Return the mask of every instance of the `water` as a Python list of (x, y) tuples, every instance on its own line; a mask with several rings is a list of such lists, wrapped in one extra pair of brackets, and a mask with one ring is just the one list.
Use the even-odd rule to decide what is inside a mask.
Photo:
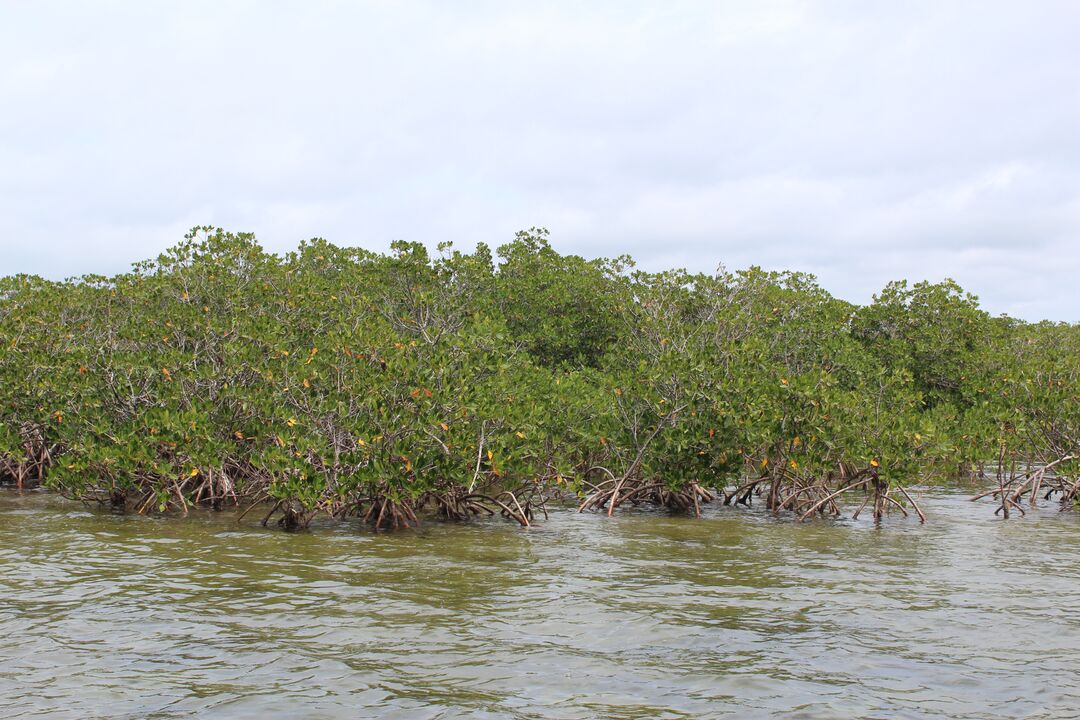
[(353, 526), (326, 526), (295, 536), (211, 513), (184, 519), (156, 519), (95, 512), (45, 493), (0, 492), (0, 713), (5, 717), (107, 718), (674, 718), (753, 717), (828, 718), (1060, 718), (1080, 716), (1080, 518), (1050, 509), (1005, 523), (959, 494), (936, 492), (925, 499), (929, 525), (891, 517), (882, 527), (847, 521), (794, 524), (754, 510), (719, 509), (700, 520), (654, 513), (622, 513), (613, 518), (558, 511), (543, 526), (524, 531), (500, 520), (467, 525), (429, 523), (419, 532), (371, 533)]

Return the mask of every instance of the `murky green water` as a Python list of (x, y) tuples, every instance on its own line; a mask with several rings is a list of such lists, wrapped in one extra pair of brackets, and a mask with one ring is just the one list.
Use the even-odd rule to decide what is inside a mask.
[(419, 532), (374, 534), (343, 525), (295, 535), (235, 523), (221, 515), (162, 520), (94, 512), (47, 494), (0, 492), (0, 712), (4, 717), (109, 718), (450, 718), (901, 717), (1062, 718), (1080, 715), (1080, 518), (1051, 511), (1004, 523), (960, 495), (936, 494), (926, 499), (930, 525), (895, 519), (878, 528), (868, 523), (795, 523), (773, 520), (757, 509), (714, 511), (703, 520), (627, 513), (611, 518), (557, 512), (541, 527), (525, 531), (499, 521), (473, 525), (428, 524)]

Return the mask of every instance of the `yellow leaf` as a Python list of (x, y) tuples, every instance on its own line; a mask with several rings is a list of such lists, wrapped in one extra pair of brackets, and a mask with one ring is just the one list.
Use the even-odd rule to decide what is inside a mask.
[(442, 423), (440, 423), (440, 427), (445, 431), (448, 431), (448, 425), (444, 422)]
[(307, 378), (306, 377), (303, 381), (303, 386), (306, 388), (310, 388), (311, 384)]
[(493, 454), (492, 451), (488, 450), (487, 453), (487, 457), (490, 462), (493, 458)]
[(521, 432), (519, 431), (515, 433), (516, 437), (523, 439), (525, 438), (525, 435)]

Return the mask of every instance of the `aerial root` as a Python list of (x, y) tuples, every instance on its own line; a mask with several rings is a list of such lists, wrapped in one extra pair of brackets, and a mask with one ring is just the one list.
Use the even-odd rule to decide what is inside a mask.
[(1004, 465), (1004, 451), (998, 460), (997, 487), (971, 497), (972, 502), (989, 497), (999, 502), (994, 514), (1008, 518), (1013, 508), (1022, 514), (1026, 514), (1019, 501), (1026, 493), (1029, 506), (1036, 507), (1038, 497), (1048, 501), (1056, 494), (1060, 495), (1059, 500), (1062, 511), (1074, 507), (1080, 500), (1080, 478), (1074, 482), (1067, 477), (1057, 474), (1056, 468), (1062, 464), (1079, 458), (1076, 454), (1068, 454), (1025, 473), (1017, 474), (1011, 466), (1006, 474)]
[(578, 507), (578, 511), (606, 509), (609, 516), (613, 515), (615, 509), (626, 502), (636, 505), (648, 503), (680, 511), (693, 511), (696, 517), (701, 517), (701, 505), (716, 500), (715, 495), (696, 482), (691, 482), (678, 489), (672, 489), (662, 482), (642, 479), (612, 478), (596, 485), (593, 490)]
[(464, 521), (482, 514), (493, 515), (494, 511), (482, 503), (479, 496), (469, 494), (460, 488), (448, 491), (431, 493), (420, 501), (422, 506), (428, 499), (432, 500), (436, 507), (437, 515), (443, 519), (457, 521)]
[(410, 528), (420, 523), (411, 504), (405, 500), (395, 500), (383, 495), (372, 498), (369, 506), (363, 517), (363, 521), (372, 523), (375, 529), (391, 529)]
[(738, 504), (750, 507), (753, 496), (760, 495), (760, 485), (767, 478), (764, 476), (752, 480), (737, 487), (729, 493), (724, 493), (724, 505), (731, 505), (733, 501)]
[[(824, 511), (827, 506), (836, 507), (833, 501), (842, 494), (850, 490), (860, 488), (871, 482), (874, 478), (868, 477), (858, 482), (846, 485), (811, 504), (809, 508), (802, 512), (799, 518), (800, 521), (805, 521), (816, 512)], [(862, 508), (861, 508), (856, 513), (856, 517)]]
[(56, 445), (49, 446), (42, 427), (33, 423), (23, 423), (18, 430), (21, 441), (21, 453), (17, 455), (0, 454), (0, 485), (13, 485), (20, 490), (35, 487), (43, 483), (48, 470), (54, 462), (54, 456), (63, 451)]
[(457, 488), (426, 493), (419, 501), (418, 507), (422, 507), (430, 502), (434, 503), (437, 515), (444, 519), (458, 521), (468, 520), (480, 515), (493, 516), (497, 510), (502, 517), (513, 520), (524, 527), (530, 526), (536, 513), (541, 512), (547, 520), (546, 497), (541, 484), (537, 482), (513, 489), (509, 489), (493, 494), (473, 492), (463, 488)]

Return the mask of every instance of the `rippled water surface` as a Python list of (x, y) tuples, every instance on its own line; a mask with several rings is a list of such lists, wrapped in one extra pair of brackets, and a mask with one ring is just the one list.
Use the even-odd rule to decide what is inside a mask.
[(372, 534), (353, 525), (329, 526), (294, 535), (211, 514), (185, 519), (154, 519), (93, 511), (47, 494), (3, 491), (0, 502), (0, 716), (70, 718), (278, 717), (517, 718), (903, 717), (1060, 718), (1080, 716), (1080, 518), (1050, 510), (1004, 522), (960, 494), (935, 493), (925, 499), (929, 525), (893, 518), (880, 527), (861, 522), (794, 524), (756, 510), (715, 510), (701, 520), (637, 512), (610, 518), (559, 510), (542, 526), (525, 531), (500, 520), (468, 525), (428, 523), (420, 531)]

